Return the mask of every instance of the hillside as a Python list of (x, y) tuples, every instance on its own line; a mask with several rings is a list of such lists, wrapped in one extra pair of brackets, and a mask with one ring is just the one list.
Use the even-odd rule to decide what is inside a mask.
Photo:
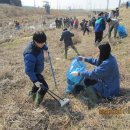
[[(12, 40), (16, 38), (17, 37), (30, 36), (34, 33), (35, 30), (38, 30), (42, 28), (44, 30), (48, 29), (50, 23), (54, 22), (55, 19), (59, 17), (67, 17), (78, 16), (82, 13), (83, 16), (86, 16), (87, 12), (85, 12), (82, 10), (78, 11), (80, 12), (74, 11), (60, 11), (59, 13), (59, 10), (51, 10), (51, 15), (46, 15), (43, 8), (24, 7), (20, 7), (5, 5), (0, 4), (0, 44), (4, 42)], [(14, 25), (14, 21), (18, 21), (20, 24), (22, 28), (22, 31), (18, 31), (14, 29), (15, 23)], [(46, 25), (43, 25), (43, 21), (45, 20), (46, 21)]]
[[(3, 42), (0, 45), (0, 93), (0, 130), (130, 130), (130, 112), (128, 115), (128, 105), (130, 109), (130, 105), (130, 64), (130, 36), (124, 39), (118, 40), (120, 39), (114, 40), (113, 38), (111, 44), (112, 48), (112, 52), (117, 59), (119, 66), (121, 78), (121, 96), (116, 98), (112, 102), (105, 101), (100, 104), (93, 109), (89, 109), (85, 101), (79, 97), (69, 96), (70, 102), (69, 106), (62, 108), (59, 105), (54, 99), (47, 94), (46, 95), (42, 104), (40, 107), (41, 109), (39, 112), (28, 99), (28, 93), (32, 85), (28, 78), (24, 73), (23, 56), (23, 51), (28, 41), (29, 41), (33, 38), (31, 36), (35, 30), (23, 30), (14, 33), (14, 37), (7, 42)], [(50, 67), (49, 63), (45, 63), (45, 67), (44, 76), (48, 84), (50, 89), (60, 96), (65, 98), (66, 77), (66, 72), (71, 62), (71, 59), (75, 57), (75, 52), (70, 49), (68, 54), (68, 58), (66, 61), (64, 58), (64, 48), (63, 44), (59, 42), (59, 36), (62, 30), (58, 29), (51, 30), (42, 28), (39, 29), (44, 29), (47, 35), (48, 39), (48, 43), (49, 49), (51, 56), (55, 74), (58, 85), (55, 87), (51, 73)], [(24, 8), (8, 6), (8, 8), (4, 7), (0, 4), (0, 14), (4, 14), (1, 18), (2, 24), (1, 31), (4, 35), (8, 35), (7, 34), (4, 24), (8, 21), (12, 21), (17, 18), (22, 21), (24, 16), (29, 26), (42, 23), (38, 18), (45, 17), (51, 17), (45, 15), (41, 15), (42, 11), (39, 9), (24, 9)], [(81, 30), (72, 30), (75, 34), (75, 39), (81, 42), (76, 45), (77, 48), (81, 54), (87, 57), (91, 56), (96, 58), (97, 54), (93, 41), (94, 41), (94, 33), (87, 35), (83, 36)], [(86, 12), (82, 13), (66, 12), (54, 11), (51, 16), (52, 17), (46, 21), (51, 23), (58, 16), (76, 16), (80, 19), (88, 16), (87, 15)], [(130, 16), (130, 9), (127, 10), (123, 8), (121, 10), (121, 16), (122, 20), (121, 23), (125, 25), (129, 35), (130, 33), (130, 19), (127, 17)], [(103, 115), (99, 114), (100, 109), (113, 108), (117, 109), (124, 110), (124, 114), (110, 115)], [(12, 9), (18, 14), (16, 15), (10, 12)], [(87, 70), (93, 68), (87, 64)], [(8, 34), (13, 34), (10, 30)], [(11, 13), (10, 15), (6, 14)], [(37, 11), (39, 12), (37, 15)]]

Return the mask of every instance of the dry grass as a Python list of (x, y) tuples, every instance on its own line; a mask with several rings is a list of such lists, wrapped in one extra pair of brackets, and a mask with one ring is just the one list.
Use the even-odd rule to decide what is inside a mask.
[[(23, 37), (23, 34), (20, 38), (16, 38), (12, 41), (0, 45), (0, 93), (0, 129), (11, 130), (16, 130), (14, 129), (23, 130), (42, 130), (46, 129), (55, 130), (114, 130), (130, 130), (130, 117), (127, 111), (129, 105), (130, 97), (130, 85), (129, 81), (130, 67), (130, 57), (129, 59), (130, 51), (130, 37), (123, 39), (119, 45), (117, 40), (116, 44), (112, 48), (112, 52), (116, 57), (118, 61), (119, 66), (121, 75), (121, 80), (122, 96), (116, 98), (111, 102), (107, 102), (105, 101), (89, 111), (88, 106), (84, 100), (79, 97), (73, 97), (71, 94), (69, 97), (71, 102), (70, 105), (64, 108), (61, 108), (58, 103), (46, 94), (45, 98), (42, 105), (40, 107), (42, 111), (36, 110), (32, 102), (28, 100), (28, 92), (31, 88), (31, 83), (28, 78), (24, 73), (23, 58), (22, 53), (24, 48), (31, 37), (26, 37), (26, 32)], [(63, 52), (64, 48), (63, 44), (60, 44), (59, 40), (59, 36), (62, 30), (54, 30), (46, 31), (48, 38), (48, 45), (51, 53), (53, 65), (57, 82), (59, 84), (55, 88), (51, 73), (49, 63), (45, 63), (45, 68), (44, 75), (49, 85), (50, 89), (62, 97), (66, 96), (64, 95), (66, 84), (65, 74), (73, 57), (77, 55), (75, 53), (72, 49), (68, 53), (68, 60), (64, 60)], [(81, 54), (87, 57), (92, 56), (96, 57), (97, 54), (94, 46), (93, 41), (94, 34), (82, 36), (82, 32), (78, 31), (72, 30), (75, 34), (75, 39), (81, 44), (76, 44), (77, 48)], [(124, 114), (110, 115), (103, 115), (99, 114), (99, 110), (104, 109), (112, 109), (110, 108), (124, 110)], [(122, 23), (123, 22), (126, 26), (128, 30), (128, 33), (130, 33), (130, 24), (129, 26), (130, 18), (126, 22), (126, 17), (130, 15), (130, 10), (122, 9), (121, 15), (123, 19)], [(92, 68), (91, 66), (88, 66), (88, 70)], [(80, 18), (85, 17), (80, 14)], [(69, 15), (74, 15), (73, 13)]]

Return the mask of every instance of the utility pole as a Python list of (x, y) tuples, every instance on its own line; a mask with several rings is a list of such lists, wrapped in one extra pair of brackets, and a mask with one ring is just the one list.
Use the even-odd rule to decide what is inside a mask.
[(107, 12), (109, 8), (109, 0), (107, 0)]
[(34, 7), (36, 7), (35, 4), (35, 0), (34, 1)]
[(57, 11), (58, 9), (58, 2), (60, 1), (57, 0)]
[(118, 6), (120, 9), (121, 1), (122, 0), (119, 0), (119, 6)]
[(88, 10), (88, 1), (86, 0), (86, 10)]

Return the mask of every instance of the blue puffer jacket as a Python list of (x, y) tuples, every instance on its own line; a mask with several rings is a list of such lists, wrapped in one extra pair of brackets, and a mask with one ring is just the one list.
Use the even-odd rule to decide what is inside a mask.
[(61, 36), (60, 41), (64, 40), (65, 45), (69, 46), (69, 45), (73, 44), (71, 36), (72, 38), (74, 35), (74, 34), (67, 30), (65, 31), (63, 31)]
[(90, 58), (86, 58), (85, 61), (90, 63), (91, 64), (96, 65), (97, 67), (91, 71), (87, 71), (79, 73), (81, 74), (81, 75), (87, 78), (94, 79), (98, 81), (98, 83), (97, 83), (93, 86), (94, 90), (100, 93), (103, 97), (110, 98), (118, 95), (119, 94), (120, 84), (119, 77), (119, 73), (118, 66), (116, 60), (114, 56), (110, 55), (108, 59), (103, 61), (98, 67), (97, 64), (98, 60), (96, 59)]
[(95, 32), (103, 32), (105, 30), (106, 26), (104, 18), (100, 17), (96, 20), (95, 25)]
[(27, 74), (32, 82), (36, 82), (37, 80), (36, 74), (41, 74), (44, 69), (44, 55), (43, 50), (48, 50), (48, 49), (47, 45), (44, 45), (43, 48), (39, 49), (41, 48), (37, 48), (34, 42), (30, 42), (29, 44), (25, 49), (23, 54), (24, 56), (24, 57), (25, 73)]

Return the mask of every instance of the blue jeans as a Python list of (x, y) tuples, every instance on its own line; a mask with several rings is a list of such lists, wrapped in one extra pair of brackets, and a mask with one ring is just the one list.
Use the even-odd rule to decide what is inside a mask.
[(67, 79), (67, 83), (66, 92), (68, 94), (72, 92), (73, 88), (74, 82), (70, 81), (72, 80)]

